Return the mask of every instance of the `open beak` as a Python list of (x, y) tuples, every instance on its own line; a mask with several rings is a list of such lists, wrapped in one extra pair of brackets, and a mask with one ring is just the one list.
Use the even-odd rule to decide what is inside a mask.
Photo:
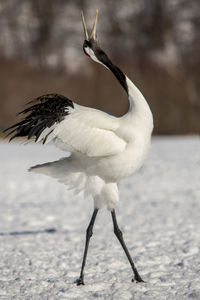
[[(90, 36), (90, 39), (92, 39), (96, 40), (97, 35), (96, 34), (96, 30), (98, 15), (98, 10), (96, 10), (96, 14), (93, 27), (92, 32)], [(83, 12), (81, 12), (81, 16), (84, 30), (85, 38), (85, 40), (89, 41), (89, 36), (88, 34), (86, 25), (84, 16)]]

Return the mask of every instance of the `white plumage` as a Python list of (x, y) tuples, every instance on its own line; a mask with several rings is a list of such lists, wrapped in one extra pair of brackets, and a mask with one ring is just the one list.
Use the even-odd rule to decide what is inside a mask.
[(61, 95), (53, 94), (45, 95), (37, 98), (35, 102), (40, 101), (40, 104), (36, 104), (25, 110), (21, 113), (29, 114), (24, 120), (10, 127), (15, 134), (12, 138), (19, 136), (35, 137), (37, 142), (47, 143), (52, 142), (57, 146), (64, 150), (71, 152), (70, 156), (57, 161), (35, 166), (30, 169), (31, 171), (53, 177), (65, 184), (76, 192), (84, 191), (85, 194), (92, 194), (94, 201), (94, 213), (88, 228), (84, 257), (80, 277), (76, 284), (84, 284), (83, 279), (83, 273), (89, 240), (98, 209), (105, 206), (111, 211), (112, 215), (115, 232), (128, 258), (137, 281), (142, 281), (130, 257), (117, 224), (114, 208), (119, 199), (118, 189), (117, 185), (120, 180), (132, 174), (141, 167), (146, 156), (150, 141), (153, 125), (153, 120), (151, 111), (145, 99), (141, 93), (128, 77), (117, 67), (112, 63), (105, 53), (99, 46), (96, 40), (96, 31), (97, 13), (91, 37), (89, 39), (83, 15), (82, 16), (83, 24), (86, 38), (83, 47), (85, 54), (111, 71), (126, 91), (130, 104), (128, 112), (123, 117), (116, 117), (99, 110), (79, 105)]
[[(98, 198), (95, 202), (95, 207), (99, 208), (106, 204), (108, 209), (112, 210), (119, 199), (117, 185), (119, 180), (128, 176), (135, 172), (143, 164), (148, 148), (153, 126), (152, 115), (148, 105), (143, 96), (130, 80), (126, 77), (129, 92), (130, 110), (123, 116), (118, 118), (110, 115), (98, 110), (78, 105), (74, 103), (74, 108), (69, 109), (69, 114), (59, 123), (47, 129), (41, 135), (38, 140), (39, 141), (51, 131), (45, 143), (54, 142), (54, 144), (64, 150), (72, 152), (71, 156), (56, 162), (40, 165), (32, 168), (31, 171), (48, 175), (58, 179), (76, 192), (83, 190), (92, 195), (95, 199)], [(109, 189), (112, 196), (109, 198)]]

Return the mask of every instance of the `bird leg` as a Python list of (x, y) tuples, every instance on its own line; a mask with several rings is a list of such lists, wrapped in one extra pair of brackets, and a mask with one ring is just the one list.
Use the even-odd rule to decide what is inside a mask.
[(76, 284), (79, 285), (84, 285), (84, 269), (86, 261), (87, 255), (89, 244), (90, 239), (93, 233), (93, 227), (98, 211), (99, 210), (95, 208), (91, 219), (88, 227), (86, 231), (86, 239), (84, 252), (82, 264), (81, 269), (80, 275), (79, 279), (76, 280)]
[[(113, 222), (114, 232), (122, 247), (128, 259), (133, 271), (136, 282), (144, 282), (138, 272), (135, 266), (128, 250), (124, 241), (122, 232), (121, 231), (118, 226), (118, 225), (117, 221), (116, 216), (114, 208), (111, 212)], [(131, 280), (134, 281), (134, 279)]]

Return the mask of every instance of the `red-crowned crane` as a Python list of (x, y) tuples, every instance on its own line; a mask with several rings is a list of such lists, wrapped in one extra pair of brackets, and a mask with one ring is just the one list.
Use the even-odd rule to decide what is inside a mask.
[(114, 232), (126, 254), (134, 274), (134, 278), (138, 283), (143, 281), (136, 268), (125, 244), (122, 233), (118, 226), (115, 210), (115, 206), (119, 200), (118, 188), (117, 184), (123, 178), (127, 177), (132, 174), (142, 166), (149, 147), (153, 126), (153, 119), (151, 111), (145, 99), (140, 91), (133, 83), (117, 66), (113, 64), (104, 51), (100, 47), (96, 35), (96, 30), (98, 11), (96, 11), (96, 15), (91, 35), (89, 37), (86, 26), (83, 13), (82, 14), (82, 19), (85, 36), (83, 47), (84, 53), (96, 62), (101, 64), (113, 73), (127, 94), (130, 103), (128, 112), (121, 117), (116, 117), (99, 110), (79, 105), (64, 96), (57, 94), (47, 94), (39, 97), (30, 102), (30, 106), (21, 112), (24, 116), (23, 120), (8, 128), (10, 134), (12, 134), (10, 140), (17, 137), (27, 137), (28, 140), (34, 138), (35, 142), (41, 141), (45, 144), (52, 142), (57, 146), (67, 151), (72, 152), (70, 156), (56, 161), (34, 166), (30, 170), (34, 172), (44, 174), (55, 178), (76, 191), (83, 191), (87, 194), (91, 194), (94, 200), (94, 211), (87, 229), (85, 246), (81, 270), (79, 279), (76, 281), (77, 285), (84, 284), (84, 269), (88, 250), (89, 242), (93, 232), (93, 226), (99, 209), (105, 206), (111, 213), (114, 228)]

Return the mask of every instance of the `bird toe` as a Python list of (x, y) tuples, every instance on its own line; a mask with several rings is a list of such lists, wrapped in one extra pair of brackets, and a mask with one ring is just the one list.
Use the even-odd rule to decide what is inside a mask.
[(141, 282), (145, 283), (145, 281), (139, 276), (136, 277), (131, 279), (133, 280), (130, 281), (138, 283)]
[(83, 279), (84, 278), (80, 278), (78, 279), (74, 282), (78, 285), (77, 286), (81, 285), (85, 285)]

